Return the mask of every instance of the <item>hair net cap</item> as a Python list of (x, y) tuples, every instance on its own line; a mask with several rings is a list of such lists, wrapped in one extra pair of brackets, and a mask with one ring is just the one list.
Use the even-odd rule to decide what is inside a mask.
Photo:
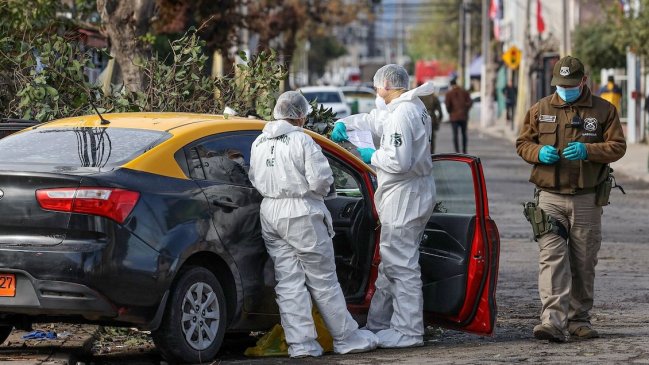
[(309, 105), (305, 97), (300, 92), (294, 91), (287, 91), (279, 96), (273, 111), (274, 118), (279, 119), (300, 119), (306, 117), (307, 115)]
[(391, 89), (408, 89), (409, 83), (409, 76), (406, 70), (402, 66), (395, 64), (389, 64), (380, 68), (375, 74), (373, 80), (373, 85), (378, 88)]

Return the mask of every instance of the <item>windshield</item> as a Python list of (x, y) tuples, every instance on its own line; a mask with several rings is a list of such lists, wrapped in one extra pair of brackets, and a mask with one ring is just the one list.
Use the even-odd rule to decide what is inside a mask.
[(339, 93), (332, 91), (321, 91), (319, 92), (307, 92), (303, 93), (304, 97), (310, 102), (316, 99), (318, 103), (341, 103), (342, 101)]
[(0, 140), (0, 164), (49, 165), (80, 167), (112, 167), (119, 166), (135, 158), (170, 137), (167, 132), (125, 128), (83, 127), (68, 128), (46, 128), (36, 129), (9, 136)]

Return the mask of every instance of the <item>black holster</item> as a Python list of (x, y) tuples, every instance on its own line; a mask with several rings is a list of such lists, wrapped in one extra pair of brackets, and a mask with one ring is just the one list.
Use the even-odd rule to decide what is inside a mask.
[(542, 236), (548, 233), (553, 233), (558, 235), (565, 240), (568, 240), (569, 234), (565, 226), (555, 218), (548, 214), (539, 207), (539, 191), (535, 189), (535, 200), (523, 203), (524, 208), (523, 212), (525, 217), (531, 225), (533, 230), (534, 240), (537, 241)]

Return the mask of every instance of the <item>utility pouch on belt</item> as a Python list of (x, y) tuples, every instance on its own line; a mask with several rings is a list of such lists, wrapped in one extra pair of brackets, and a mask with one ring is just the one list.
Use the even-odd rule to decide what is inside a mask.
[(605, 180), (600, 183), (596, 188), (596, 199), (595, 204), (598, 206), (605, 206), (610, 204), (609, 199), (611, 190), (615, 187), (620, 189), (623, 194), (626, 194), (622, 186), (617, 185), (615, 178), (612, 174), (614, 170), (607, 165), (608, 171)]
[(527, 202), (523, 203), (524, 208), (523, 212), (525, 217), (531, 224), (535, 242), (542, 236), (550, 232), (554, 233), (566, 240), (569, 238), (568, 232), (562, 223), (549, 215), (538, 206), (538, 201), (539, 193), (537, 189), (535, 192), (535, 201)]

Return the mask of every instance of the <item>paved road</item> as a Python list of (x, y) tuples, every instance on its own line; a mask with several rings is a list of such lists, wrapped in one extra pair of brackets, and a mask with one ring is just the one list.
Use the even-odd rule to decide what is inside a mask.
[[(625, 186), (627, 196), (614, 190), (612, 198), (613, 205), (605, 208), (603, 241), (597, 273), (594, 324), (603, 336), (599, 339), (584, 341), (572, 341), (566, 344), (551, 344), (534, 340), (531, 334), (532, 327), (536, 324), (540, 306), (536, 284), (538, 248), (529, 238), (529, 228), (521, 213), (521, 202), (529, 199), (533, 189), (528, 182), (529, 167), (517, 157), (510, 142), (483, 135), (476, 128), (470, 131), (469, 153), (482, 157), (487, 181), (491, 214), (499, 226), (502, 242), (497, 300), (499, 307), (498, 323), (494, 336), (486, 338), (449, 331), (429, 339), (425, 347), (405, 350), (380, 350), (366, 354), (339, 356), (328, 355), (324, 357), (300, 362), (319, 364), (376, 364), (389, 363), (412, 364), (429, 363), (448, 364), (503, 363), (515, 362), (530, 363), (649, 363), (649, 348), (645, 345), (649, 334), (649, 265), (648, 227), (649, 205), (649, 184), (633, 182), (622, 176), (617, 181)], [(150, 345), (145, 344), (136, 349), (122, 352), (114, 348), (104, 354), (91, 356), (80, 351), (81, 339), (77, 340), (78, 347), (46, 350), (49, 355), (45, 356), (30, 345), (25, 349), (17, 338), (11, 350), (0, 349), (0, 360), (19, 360), (23, 363), (61, 363), (60, 353), (82, 353), (78, 360), (89, 362), (143, 364), (159, 363), (160, 359)], [(230, 340), (224, 344), (224, 355), (219, 364), (272, 364), (295, 363), (287, 359), (244, 359), (239, 352), (249, 343), (239, 340)], [(438, 136), (438, 152), (451, 152), (450, 126), (444, 125)]]

